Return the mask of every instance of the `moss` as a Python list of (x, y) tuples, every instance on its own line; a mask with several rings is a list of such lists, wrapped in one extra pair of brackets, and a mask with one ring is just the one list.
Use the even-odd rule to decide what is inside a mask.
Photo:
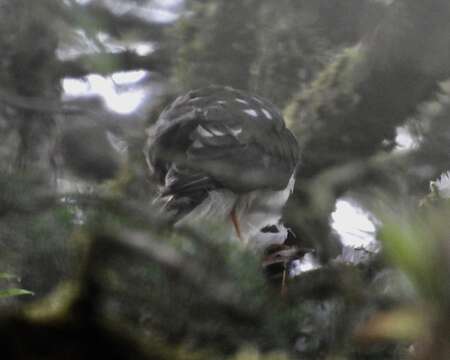
[(25, 317), (32, 321), (40, 322), (44, 321), (53, 322), (60, 322), (67, 318), (73, 304), (74, 299), (78, 298), (80, 294), (80, 290), (77, 284), (69, 281), (65, 281), (56, 288), (51, 294), (44, 298), (28, 305), (22, 310)]
[[(297, 94), (286, 108), (285, 113), (288, 124), (300, 138), (310, 135), (304, 132), (305, 125), (313, 126), (314, 130), (325, 130), (323, 122), (329, 119), (329, 116), (337, 116), (340, 114), (347, 114), (358, 105), (360, 97), (358, 90), (361, 83), (367, 75), (363, 65), (365, 58), (364, 50), (359, 46), (346, 49), (331, 63), (320, 73), (316, 80), (312, 82), (310, 86), (302, 92)], [(316, 122), (320, 124), (312, 124)]]

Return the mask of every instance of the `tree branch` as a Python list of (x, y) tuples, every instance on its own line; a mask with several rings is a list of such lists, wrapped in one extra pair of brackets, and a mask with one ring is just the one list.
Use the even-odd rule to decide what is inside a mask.
[(323, 71), (307, 90), (297, 96), (286, 111), (294, 129), (299, 136), (303, 149), (303, 162), (298, 177), (310, 179), (326, 168), (354, 160), (367, 158), (378, 151), (390, 149), (395, 145), (396, 127), (404, 123), (408, 116), (414, 112), (417, 104), (428, 98), (437, 88), (437, 82), (450, 76), (450, 24), (448, 20), (450, 16), (450, 4), (447, 0), (414, 1), (398, 0), (392, 5), (389, 14), (372, 35), (363, 40), (362, 44), (346, 51)]

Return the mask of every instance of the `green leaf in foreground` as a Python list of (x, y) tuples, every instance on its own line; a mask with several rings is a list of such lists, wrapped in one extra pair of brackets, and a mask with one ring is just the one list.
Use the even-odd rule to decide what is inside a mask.
[(22, 289), (16, 288), (10, 288), (12, 289), (0, 290), (0, 298), (4, 298), (9, 297), (27, 295), (34, 295), (34, 293), (30, 291)]
[(17, 278), (18, 277), (12, 274), (6, 273), (2, 272), (4, 273), (0, 273), (0, 279), (12, 280), (16, 280)]

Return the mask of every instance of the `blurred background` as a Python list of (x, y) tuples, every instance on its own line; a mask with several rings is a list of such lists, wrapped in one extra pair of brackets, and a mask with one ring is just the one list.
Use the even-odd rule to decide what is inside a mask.
[[(92, 356), (126, 359), (450, 359), (450, 233), (449, 228), (450, 168), (450, 3), (446, 0), (121, 0), (0, 0), (0, 291), (0, 342), (4, 359), (80, 359)], [(284, 220), (304, 254), (291, 263), (286, 293), (281, 295), (277, 281), (269, 280), (263, 271), (260, 254), (224, 240), (219, 229), (173, 229), (153, 205), (158, 186), (149, 178), (143, 151), (148, 128), (156, 121), (162, 109), (183, 92), (211, 84), (228, 85), (268, 99), (280, 108), (302, 149), (295, 190), (285, 210)]]

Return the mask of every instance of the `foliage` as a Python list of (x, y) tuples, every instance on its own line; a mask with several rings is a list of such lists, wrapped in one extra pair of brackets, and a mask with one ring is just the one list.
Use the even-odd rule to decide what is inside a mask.
[[(4, 298), (17, 296), (26, 295), (33, 295), (33, 293), (24, 289), (16, 288), (7, 288), (9, 289), (0, 290), (0, 298)], [(7, 273), (0, 273), (0, 279), (5, 279), (7, 280), (16, 279), (15, 276)]]
[(203, 3), (195, 0), (190, 2), (193, 9), (193, 15), (180, 21), (176, 33), (179, 39), (176, 54), (177, 62), (175, 66), (175, 79), (179, 82), (182, 89), (196, 88), (214, 83), (228, 85), (247, 90), (251, 73), (250, 68), (256, 56), (257, 42), (256, 34), (257, 20), (257, 10), (260, 6), (260, 2), (253, 0)]

